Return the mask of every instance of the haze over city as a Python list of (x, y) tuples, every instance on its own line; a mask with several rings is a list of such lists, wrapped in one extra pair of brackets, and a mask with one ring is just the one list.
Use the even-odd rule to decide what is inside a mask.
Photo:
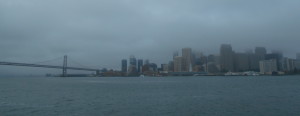
[[(196, 51), (202, 52), (207, 55), (210, 54), (219, 54), (220, 44), (231, 44), (234, 51), (241, 52), (260, 46), (267, 48), (268, 52), (272, 50), (282, 51), (288, 57), (295, 58), (300, 42), (300, 20), (299, 7), (300, 1), (294, 0), (262, 0), (240, 1), (234, 0), (230, 1), (218, 0), (211, 1), (205, 0), (163, 0), (165, 1), (155, 0), (148, 1), (134, 0), (100, 1), (90, 0), (81, 1), (77, 0), (1, 0), (0, 3), (0, 61), (5, 61), (34, 63), (67, 55), (74, 60), (91, 67), (100, 68), (104, 68), (120, 69), (120, 63), (121, 59), (128, 59), (130, 55), (134, 55), (138, 58), (147, 59), (158, 64), (167, 63), (171, 59), (174, 51), (179, 51), (185, 47), (189, 47)], [(4, 75), (15, 74), (44, 74), (48, 72), (60, 73), (61, 70), (26, 68), (4, 66), (0, 66), (0, 73)], [(57, 61), (56, 65), (62, 65), (62, 61)]]

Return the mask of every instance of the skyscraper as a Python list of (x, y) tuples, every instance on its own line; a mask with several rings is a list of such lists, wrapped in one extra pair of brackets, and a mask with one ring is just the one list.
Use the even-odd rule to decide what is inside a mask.
[(122, 67), (121, 65), (122, 71), (122, 72), (126, 73), (127, 71), (127, 61), (128, 60), (124, 59), (122, 61)]
[(266, 48), (262, 47), (256, 47), (255, 50), (255, 54), (259, 55), (261, 58), (261, 59), (265, 59), (264, 58), (267, 53)]
[(139, 73), (142, 73), (143, 60), (144, 59), (139, 59), (138, 62), (138, 67), (137, 68)]
[(182, 71), (185, 72), (190, 72), (191, 70), (192, 56), (192, 49), (190, 48), (183, 48), (182, 51), (182, 61), (183, 59), (182, 64)]
[(137, 63), (136, 59), (132, 54), (129, 59), (129, 65), (128, 72), (132, 74), (135, 74), (137, 71)]
[(222, 72), (235, 71), (234, 68), (234, 51), (233, 53), (231, 45), (227, 44), (222, 44), (220, 50), (220, 58), (221, 70)]

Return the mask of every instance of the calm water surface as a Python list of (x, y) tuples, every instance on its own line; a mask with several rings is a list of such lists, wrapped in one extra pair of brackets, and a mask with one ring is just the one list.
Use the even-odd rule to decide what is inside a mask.
[(281, 76), (279, 77), (189, 77), (139, 78), (68, 78), (24, 78), (0, 78), (0, 116), (300, 116), (300, 76)]

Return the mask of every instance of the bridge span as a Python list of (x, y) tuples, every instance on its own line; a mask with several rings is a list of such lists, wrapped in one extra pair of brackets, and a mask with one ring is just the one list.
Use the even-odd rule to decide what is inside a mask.
[(97, 76), (98, 74), (99, 76), (100, 70), (98, 69), (87, 68), (73, 67), (68, 67), (67, 64), (67, 56), (64, 56), (64, 61), (63, 66), (47, 65), (36, 64), (24, 63), (8, 62), (0, 62), (0, 65), (4, 65), (17, 66), (30, 67), (34, 67), (49, 68), (62, 69), (63, 71), (63, 72), (62, 76), (65, 77), (67, 76), (67, 71), (68, 69), (73, 70), (91, 71), (95, 71)]

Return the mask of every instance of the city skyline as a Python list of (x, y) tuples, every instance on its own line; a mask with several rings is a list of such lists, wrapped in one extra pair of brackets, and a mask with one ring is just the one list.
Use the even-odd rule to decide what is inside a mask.
[[(149, 70), (150, 65), (144, 65), (142, 70), (137, 71), (136, 66), (140, 67), (140, 65), (130, 63), (133, 67), (130, 66), (127, 71), (121, 70), (124, 74), (133, 75), (139, 75), (143, 74), (152, 75), (167, 75), (178, 74), (174, 72), (178, 72), (181, 74), (189, 74), (186, 72), (193, 72), (194, 74), (198, 74), (195, 72), (205, 72), (209, 74), (223, 74), (229, 72), (244, 72), (251, 71), (258, 72), (261, 74), (274, 74), (276, 71), (276, 74), (292, 74), (298, 72), (300, 66), (299, 53), (295, 54), (296, 58), (290, 58), (286, 56), (282, 52), (278, 51), (267, 52), (267, 49), (264, 47), (256, 47), (253, 49), (249, 49), (244, 52), (237, 52), (232, 48), (231, 44), (220, 44), (219, 54), (204, 54), (201, 52), (195, 51), (190, 48), (186, 47), (181, 49), (181, 54), (177, 51), (173, 52), (172, 59), (170, 59), (168, 63), (163, 63), (159, 64), (153, 63), (151, 64), (156, 65)], [(122, 70), (124, 66), (124, 65), (124, 58), (122, 61)], [(132, 54), (129, 59), (135, 58)], [(143, 59), (139, 59), (140, 62), (143, 62)], [(148, 68), (143, 69), (147, 66)], [(160, 65), (160, 67), (157, 66)]]
[[(119, 69), (119, 60), (132, 54), (143, 59), (148, 59), (159, 64), (168, 62), (172, 57), (173, 52), (178, 51), (185, 47), (189, 47), (194, 50), (198, 50), (206, 54), (219, 54), (219, 45), (224, 44), (231, 44), (233, 49), (237, 52), (243, 52), (248, 49), (252, 49), (257, 46), (261, 46), (265, 47), (269, 50), (281, 50), (288, 57), (294, 58), (299, 46), (300, 40), (299, 30), (300, 24), (299, 6), (300, 1), (290, 0), (280, 1), (274, 0), (228, 1), (218, 0), (214, 1), (208, 0), (189, 0), (185, 1), (179, 0), (168, 0), (164, 1), (156, 0), (149, 1), (137, 0), (98, 1), (92, 0), (81, 1), (77, 0), (68, 1), (46, 0), (40, 1), (34, 0), (0, 0), (0, 41), (0, 60), (16, 62), (25, 62), (32, 63), (67, 55), (80, 63), (99, 68), (105, 68)], [(27, 74), (40, 72), (43, 73), (48, 72), (43, 70), (29, 69), (25, 71), (15, 67), (0, 67), (0, 74), (11, 74), (18, 70), (20, 74)]]

